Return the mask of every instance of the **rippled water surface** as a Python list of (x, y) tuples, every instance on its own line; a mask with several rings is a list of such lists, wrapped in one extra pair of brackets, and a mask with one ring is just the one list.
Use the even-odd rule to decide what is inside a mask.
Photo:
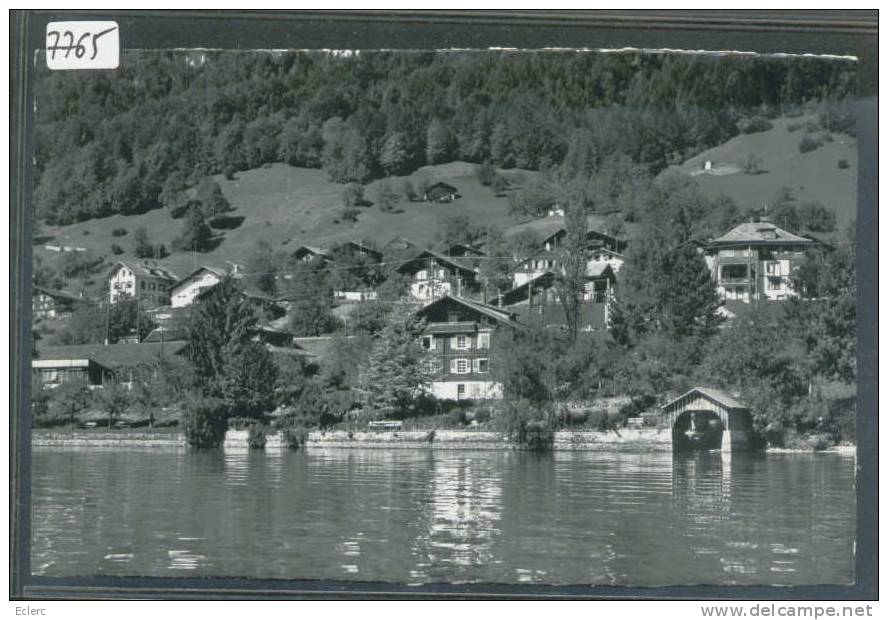
[(801, 584), (852, 582), (855, 514), (854, 459), (837, 455), (649, 454), (562, 452), (544, 455), (506, 451), (472, 452), (393, 449), (248, 452), (79, 448), (34, 450), (32, 472), (32, 573), (50, 576), (125, 575), (178, 576), (235, 576), (407, 582), (478, 582), (647, 585), (710, 584)]

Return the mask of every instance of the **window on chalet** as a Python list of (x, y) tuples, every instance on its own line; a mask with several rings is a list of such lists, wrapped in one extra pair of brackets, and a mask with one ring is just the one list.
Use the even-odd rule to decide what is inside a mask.
[(489, 358), (478, 358), (473, 361), (473, 369), (475, 373), (484, 374), (489, 373)]
[(463, 358), (452, 359), (450, 366), (450, 372), (453, 374), (470, 374), (472, 367), (470, 360)]
[(434, 348), (434, 337), (430, 335), (426, 336), (422, 336), (421, 343), (422, 348), (426, 350), (430, 350)]
[(465, 335), (458, 335), (452, 337), (451, 341), (451, 345), (453, 349), (460, 350), (468, 350), (470, 347), (469, 337)]
[(490, 333), (479, 333), (477, 337), (477, 349), (490, 349)]

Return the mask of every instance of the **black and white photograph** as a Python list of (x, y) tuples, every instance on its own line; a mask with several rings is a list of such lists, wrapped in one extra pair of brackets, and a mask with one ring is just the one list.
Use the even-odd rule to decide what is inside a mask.
[(60, 70), (51, 63), (65, 41), (34, 53), (28, 190), (30, 315), (27, 422), (30, 436), (28, 554), (29, 575), (54, 583), (86, 578), (240, 579), (427, 587), (544, 586), (851, 586), (856, 580), (857, 539), (859, 59), (852, 55), (647, 48), (572, 48), (308, 49), (128, 48), (121, 28), (119, 65), (111, 70)]

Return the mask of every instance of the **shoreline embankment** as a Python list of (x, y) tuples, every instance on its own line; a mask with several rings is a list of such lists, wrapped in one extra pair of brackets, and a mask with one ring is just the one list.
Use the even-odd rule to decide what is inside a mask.
[[(311, 431), (307, 438), (304, 448), (380, 449), (492, 450), (519, 450), (525, 448), (512, 440), (506, 432), (477, 430), (439, 430), (432, 431)], [(605, 431), (589, 430), (562, 430), (554, 433), (552, 449), (560, 451), (598, 451), (665, 452), (672, 451), (672, 439), (670, 430), (641, 428)], [(64, 430), (57, 431), (41, 430), (32, 433), (31, 446), (38, 448), (67, 447), (93, 447), (186, 448), (187, 444), (183, 432), (164, 432)], [(248, 449), (248, 430), (229, 430), (223, 445), (224, 449)], [(271, 433), (267, 435), (266, 449), (274, 450), (288, 449), (280, 433)], [(841, 445), (832, 447), (822, 452), (852, 455), (856, 453), (856, 445)], [(769, 453), (810, 453), (814, 450), (768, 448)]]

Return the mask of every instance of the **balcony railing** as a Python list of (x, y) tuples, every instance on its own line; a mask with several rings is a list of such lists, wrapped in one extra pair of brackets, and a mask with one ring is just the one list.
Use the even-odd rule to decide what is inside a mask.
[(461, 321), (459, 322), (437, 322), (427, 323), (425, 327), (425, 333), (470, 333), (475, 332), (477, 328), (477, 324), (472, 321)]

